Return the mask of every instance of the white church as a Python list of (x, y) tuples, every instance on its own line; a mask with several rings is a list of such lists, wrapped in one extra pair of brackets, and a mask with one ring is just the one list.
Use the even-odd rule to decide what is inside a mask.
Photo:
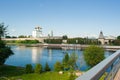
[(32, 32), (32, 37), (34, 38), (38, 38), (43, 37), (42, 30), (42, 28), (38, 26), (39, 27), (35, 27), (35, 28)]
[(112, 41), (116, 39), (116, 37), (112, 36), (104, 36), (102, 31), (101, 31), (98, 38), (98, 41), (100, 41), (102, 45), (108, 44)]
[(53, 35), (53, 31), (52, 31), (47, 35), (49, 36), (43, 36), (42, 29), (42, 27), (38, 27), (40, 26), (37, 27), (36, 26), (32, 32), (32, 36), (33, 38), (37, 38), (41, 39), (39, 38), (44, 39), (62, 39), (62, 37), (60, 36), (55, 36)]

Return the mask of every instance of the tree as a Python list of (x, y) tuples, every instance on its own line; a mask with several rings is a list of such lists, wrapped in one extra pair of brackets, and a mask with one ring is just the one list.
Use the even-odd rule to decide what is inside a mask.
[(17, 37), (19, 38), (27, 38), (27, 36), (21, 35), (19, 36)]
[(18, 38), (16, 36), (12, 36), (11, 38)]
[(11, 36), (7, 36), (4, 38), (11, 38)]
[(1, 25), (0, 23), (0, 65), (3, 65), (6, 60), (9, 56), (14, 54), (10, 48), (10, 46), (9, 48), (3, 40), (1, 40), (2, 36), (4, 36), (6, 33), (6, 28), (8, 27), (4, 27), (4, 26), (3, 22)]
[(41, 73), (42, 71), (42, 65), (40, 64), (36, 64), (35, 69), (35, 73)]
[(78, 58), (77, 54), (74, 52), (70, 55), (69, 62), (70, 68), (73, 69), (77, 68), (76, 62)]
[(117, 36), (117, 39), (120, 40), (120, 36)]
[(63, 70), (63, 67), (61, 63), (60, 62), (56, 62), (54, 66), (54, 70), (56, 71), (60, 71)]
[(62, 62), (63, 64), (63, 66), (65, 70), (69, 68), (69, 63), (68, 65), (69, 61), (69, 56), (67, 52), (64, 57)]
[(63, 35), (62, 39), (63, 38), (64, 39), (68, 39), (67, 35)]
[(1, 38), (5, 36), (7, 31), (6, 32), (7, 27), (5, 27), (4, 23), (1, 23), (0, 26), (0, 41), (1, 39)]
[(33, 72), (32, 65), (31, 64), (27, 64), (25, 70), (26, 73), (32, 73)]
[(47, 62), (46, 61), (45, 70), (46, 71), (50, 71), (51, 70)]
[(90, 46), (86, 48), (83, 53), (84, 53), (84, 57), (87, 64), (91, 67), (95, 66), (97, 64), (103, 60), (104, 58), (104, 49), (102, 47), (94, 46)]

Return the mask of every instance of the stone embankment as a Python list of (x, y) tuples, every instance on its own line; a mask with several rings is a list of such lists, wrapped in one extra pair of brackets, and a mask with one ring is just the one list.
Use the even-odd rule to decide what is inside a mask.
[[(40, 47), (53, 48), (57, 48), (66, 49), (64, 50), (69, 49), (78, 49), (82, 50), (91, 45), (87, 45), (73, 44), (29, 44), (25, 46), (31, 46), (32, 48), (32, 46), (36, 47)], [(100, 45), (100, 47), (102, 47), (106, 50), (111, 51), (115, 51), (120, 49), (120, 46), (110, 46)], [(24, 44), (23, 43), (23, 45), (24, 45)]]

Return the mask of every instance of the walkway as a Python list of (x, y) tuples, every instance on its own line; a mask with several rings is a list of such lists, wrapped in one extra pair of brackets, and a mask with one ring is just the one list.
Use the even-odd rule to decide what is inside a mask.
[(119, 69), (114, 79), (115, 80), (120, 80), (120, 69)]

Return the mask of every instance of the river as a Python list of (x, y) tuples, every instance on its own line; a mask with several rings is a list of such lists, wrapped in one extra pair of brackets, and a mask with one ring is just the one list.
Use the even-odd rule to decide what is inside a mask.
[[(49, 49), (42, 47), (33, 47), (17, 46), (11, 46), (11, 48), (14, 53), (15, 54), (11, 56), (6, 60), (5, 64), (17, 66), (25, 67), (26, 64), (32, 64), (34, 68), (35, 64), (39, 63), (42, 64), (43, 68), (45, 66), (46, 62), (47, 62), (52, 70), (53, 70), (54, 65), (56, 62), (57, 61), (63, 62), (62, 61), (62, 60), (65, 54), (65, 52), (68, 52), (69, 55), (74, 52), (78, 55), (78, 59), (76, 63), (77, 63), (77, 65), (81, 71), (83, 71), (87, 70), (88, 67), (85, 62), (83, 54), (83, 51), (82, 51), (78, 49), (75, 50), (71, 49), (67, 50), (57, 49)], [(106, 57), (110, 56), (113, 52), (106, 51), (105, 53), (105, 57)]]

